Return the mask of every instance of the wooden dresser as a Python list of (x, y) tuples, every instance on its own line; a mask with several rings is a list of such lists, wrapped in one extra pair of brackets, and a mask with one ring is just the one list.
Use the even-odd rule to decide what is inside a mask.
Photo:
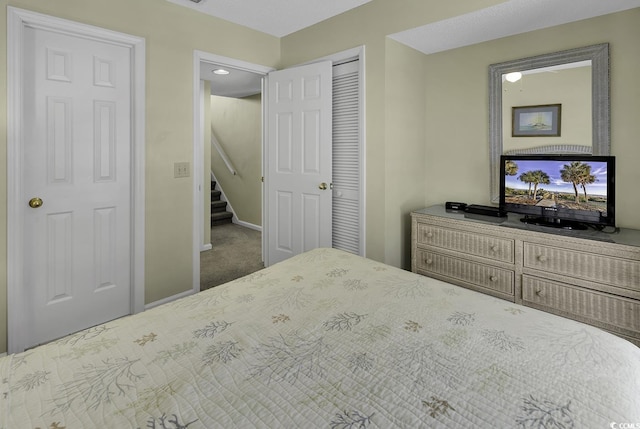
[(495, 218), (448, 211), (442, 206), (432, 206), (412, 213), (412, 271), (521, 304), (597, 326), (640, 345), (640, 231), (623, 229), (615, 233), (592, 231), (568, 231), (523, 224), (517, 214), (504, 218)]

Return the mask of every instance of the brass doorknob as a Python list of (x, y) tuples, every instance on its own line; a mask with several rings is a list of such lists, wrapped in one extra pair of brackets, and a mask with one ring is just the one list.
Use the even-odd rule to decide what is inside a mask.
[(29, 200), (29, 206), (32, 208), (38, 208), (42, 206), (43, 205), (43, 201), (42, 199), (38, 197), (35, 197)]
[(323, 182), (319, 185), (319, 189), (322, 190), (326, 190), (328, 185), (324, 182)]

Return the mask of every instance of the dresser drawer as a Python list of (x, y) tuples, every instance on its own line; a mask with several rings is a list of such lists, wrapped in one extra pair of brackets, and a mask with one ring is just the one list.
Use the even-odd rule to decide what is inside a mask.
[(629, 299), (546, 280), (523, 274), (523, 304), (575, 318), (604, 328), (613, 327), (633, 331), (640, 334), (640, 302)]
[(514, 271), (507, 270), (476, 263), (453, 257), (433, 252), (422, 250), (418, 250), (416, 259), (417, 269), (422, 272), (435, 274), (464, 282), (465, 283), (498, 292), (503, 295), (514, 296)]
[[(570, 250), (537, 244), (524, 241), (524, 267), (539, 270), (546, 273), (552, 273), (618, 287), (640, 291), (640, 261), (629, 260), (591, 253)], [(594, 242), (595, 247), (599, 242)]]
[(481, 234), (449, 229), (422, 223), (418, 223), (417, 228), (417, 243), (420, 245), (427, 245), (455, 251), (463, 253), (483, 257), (492, 260), (510, 263), (514, 263), (514, 241), (509, 239), (503, 239)]

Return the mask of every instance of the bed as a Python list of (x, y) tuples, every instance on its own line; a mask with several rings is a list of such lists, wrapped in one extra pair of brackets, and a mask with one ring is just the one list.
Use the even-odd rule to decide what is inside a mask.
[(333, 249), (316, 249), (229, 283), (138, 314), (101, 325), (19, 354), (0, 359), (0, 425), (1, 429), (40, 428), (226, 428), (609, 428), (613, 423), (640, 424), (640, 349), (627, 341), (590, 326), (505, 301)]

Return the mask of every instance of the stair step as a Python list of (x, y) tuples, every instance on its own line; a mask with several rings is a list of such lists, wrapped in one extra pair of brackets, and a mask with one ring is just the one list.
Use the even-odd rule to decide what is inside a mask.
[(229, 212), (225, 211), (226, 212), (222, 212), (212, 213), (211, 218), (215, 220), (228, 219), (232, 218), (233, 216), (233, 214)]
[(217, 212), (222, 212), (226, 211), (227, 202), (223, 201), (212, 201), (211, 206), (211, 211), (212, 213)]
[(232, 220), (233, 214), (229, 212), (223, 211), (225, 212), (215, 212), (211, 214), (211, 226), (219, 225), (221, 224), (232, 223)]
[(232, 223), (233, 214), (227, 211), (226, 212), (227, 202), (225, 201), (221, 201), (221, 196), (222, 192), (219, 190), (215, 190), (217, 183), (212, 180), (211, 183), (211, 226)]

